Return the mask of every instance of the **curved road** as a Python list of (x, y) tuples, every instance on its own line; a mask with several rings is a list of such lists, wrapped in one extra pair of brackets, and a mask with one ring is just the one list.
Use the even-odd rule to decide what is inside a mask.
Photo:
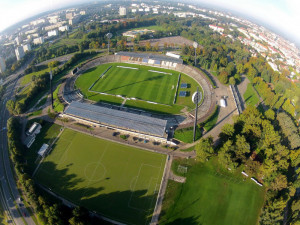
[(4, 205), (4, 209), (7, 210), (10, 219), (14, 224), (19, 225), (27, 224), (30, 225), (35, 225), (35, 223), (31, 218), (29, 213), (25, 207), (24, 204), (20, 198), (20, 194), (17, 188), (16, 182), (14, 176), (10, 163), (8, 148), (7, 136), (6, 127), (7, 121), (10, 117), (8, 112), (5, 107), (6, 101), (12, 98), (14, 93), (15, 86), (17, 81), (8, 84), (6, 88), (6, 92), (1, 103), (0, 126), (1, 131), (0, 135), (1, 135), (0, 139), (1, 143), (0, 146), (1, 150), (0, 155), (0, 163), (1, 193), (0, 197)]

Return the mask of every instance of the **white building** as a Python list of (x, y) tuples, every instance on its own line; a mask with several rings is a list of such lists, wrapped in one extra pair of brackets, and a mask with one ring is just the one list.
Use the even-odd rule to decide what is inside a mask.
[(127, 12), (125, 7), (120, 7), (119, 10), (119, 15), (122, 16), (126, 16)]
[(25, 44), (24, 46), (23, 44), (23, 50), (25, 54), (27, 51), (31, 51), (31, 47), (30, 44)]
[(223, 33), (224, 32), (224, 28), (222, 27), (217, 26), (213, 25), (210, 24), (209, 27), (210, 28), (215, 31), (220, 32), (218, 33)]
[(74, 25), (78, 23), (79, 23), (79, 22), (81, 18), (80, 16), (75, 16), (77, 17), (73, 17), (73, 18), (69, 20), (69, 25)]
[(30, 22), (30, 26), (31, 25), (35, 26), (39, 24), (45, 23), (45, 19), (40, 19)]
[(58, 34), (58, 30), (51, 30), (53, 31), (48, 31), (48, 37), (55, 36), (59, 35)]
[(59, 21), (59, 17), (57, 16), (50, 16), (52, 17), (48, 17), (49, 23), (54, 24), (58, 23)]
[(73, 13), (71, 11), (70, 13), (66, 13), (66, 19), (69, 20), (73, 18)]
[(137, 11), (137, 9), (133, 8), (132, 11), (132, 13), (136, 13)]
[(19, 60), (24, 57), (25, 53), (24, 54), (23, 46), (20, 46), (16, 48), (15, 51), (16, 56), (17, 60)]
[(15, 39), (15, 41), (16, 45), (20, 45), (22, 41), (20, 37), (18, 35)]
[(69, 26), (66, 25), (64, 26), (59, 27), (59, 31), (64, 32), (64, 31), (68, 31), (69, 30)]
[(44, 38), (42, 37), (37, 37), (39, 38), (35, 38), (33, 41), (33, 43), (36, 45), (45, 43), (44, 42)]
[(5, 63), (4, 58), (0, 57), (0, 73), (3, 73), (6, 69), (6, 67)]
[(82, 10), (81, 12), (80, 10), (80, 15), (86, 15), (86, 11)]

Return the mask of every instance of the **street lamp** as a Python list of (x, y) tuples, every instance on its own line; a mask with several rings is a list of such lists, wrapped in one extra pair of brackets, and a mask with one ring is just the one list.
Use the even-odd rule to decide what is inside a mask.
[(193, 46), (195, 50), (195, 54), (194, 63), (195, 68), (196, 66), (196, 49), (198, 48), (198, 44), (199, 43), (195, 42), (194, 41)]
[(197, 119), (198, 115), (197, 117), (198, 112), (198, 108), (199, 96), (199, 87), (197, 87), (197, 90), (195, 98), (196, 98), (195, 101), (196, 106), (195, 111), (195, 119), (194, 123), (193, 138), (194, 143), (196, 138), (196, 133)]
[(108, 40), (108, 55), (110, 51), (110, 40), (112, 37), (113, 36), (112, 33), (107, 33), (106, 36)]

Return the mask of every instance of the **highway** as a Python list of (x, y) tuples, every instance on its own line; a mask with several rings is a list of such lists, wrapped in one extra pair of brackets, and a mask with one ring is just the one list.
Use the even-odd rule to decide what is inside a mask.
[(1, 142), (0, 147), (1, 148), (0, 155), (0, 164), (1, 192), (0, 197), (2, 200), (3, 206), (8, 212), (9, 218), (13, 224), (20, 225), (26, 224), (31, 225), (35, 225), (35, 223), (30, 216), (29, 212), (28, 212), (23, 203), (18, 190), (12, 169), (10, 164), (8, 148), (7, 135), (6, 127), (7, 121), (10, 117), (8, 112), (5, 107), (6, 101), (12, 98), (14, 93), (15, 86), (17, 81), (15, 81), (7, 85), (5, 94), (1, 103), (0, 122), (0, 129), (1, 127), (0, 138)]

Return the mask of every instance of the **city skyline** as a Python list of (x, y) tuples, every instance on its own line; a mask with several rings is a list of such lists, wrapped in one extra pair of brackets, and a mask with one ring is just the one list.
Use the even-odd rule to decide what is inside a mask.
[[(252, 18), (255, 22), (259, 22), (272, 28), (278, 33), (284, 36), (294, 42), (300, 45), (300, 24), (296, 22), (300, 20), (300, 16), (297, 12), (300, 8), (300, 2), (296, 0), (278, 0), (274, 1), (270, 0), (254, 0), (250, 2), (243, 0), (233, 0), (229, 2), (225, 0), (197, 0), (197, 3), (204, 4), (207, 6), (217, 7), (227, 9), (235, 12), (243, 16)], [(82, 3), (89, 3), (92, 1), (74, 0), (66, 0), (62, 1), (58, 0), (14, 0), (10, 1), (6, 0), (2, 0), (0, 3), (0, 32), (13, 25), (26, 19), (41, 13), (57, 9)], [(192, 2), (186, 1), (187, 4)]]

